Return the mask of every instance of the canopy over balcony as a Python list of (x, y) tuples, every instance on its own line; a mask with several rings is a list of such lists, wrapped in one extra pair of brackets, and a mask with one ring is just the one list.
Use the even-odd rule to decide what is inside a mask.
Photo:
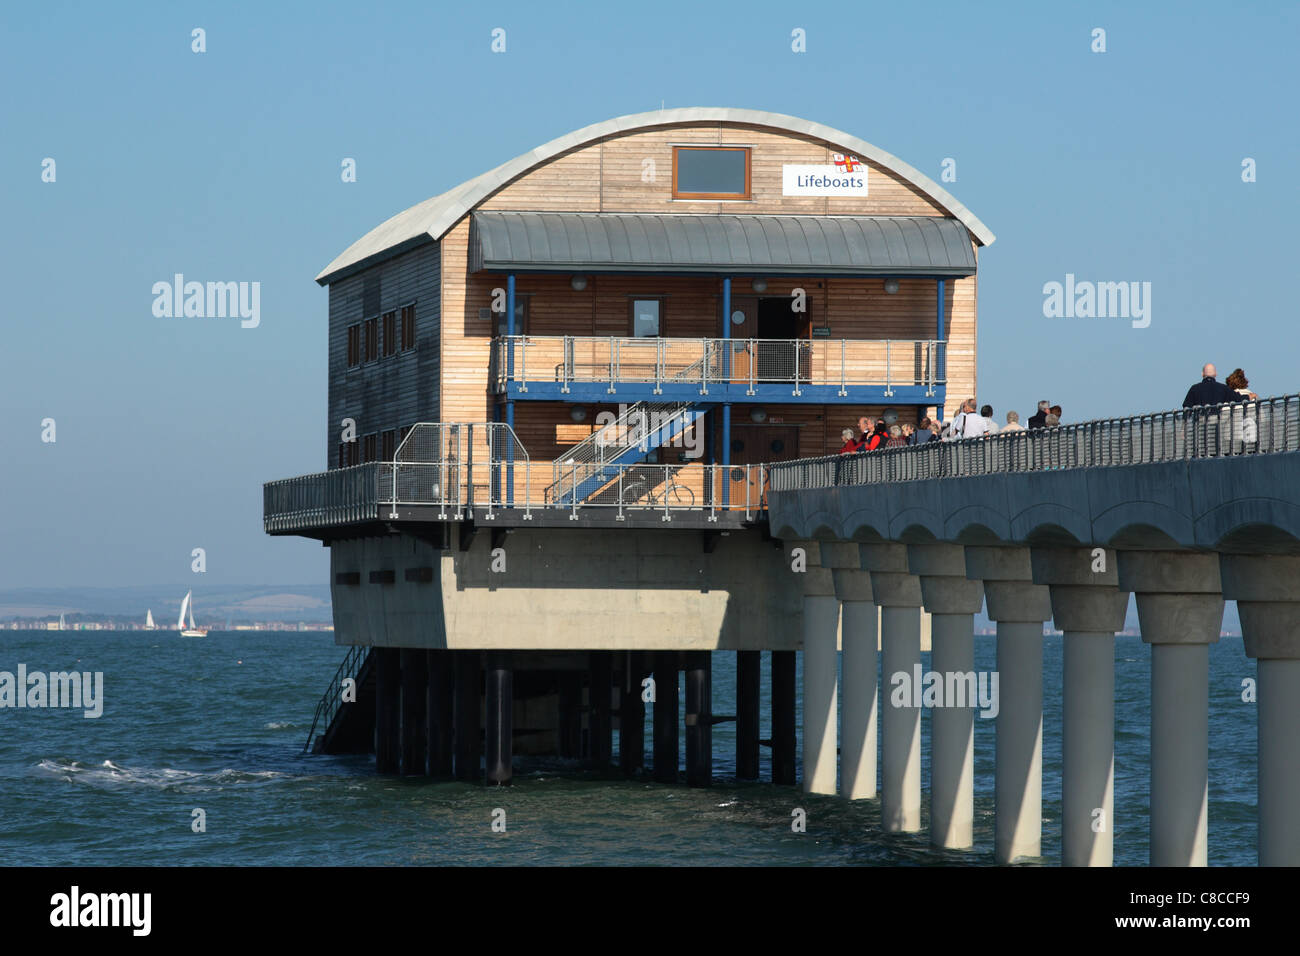
[(965, 277), (976, 273), (976, 259), (970, 235), (959, 219), (942, 217), (743, 215), (682, 215), (492, 211), (473, 213), (470, 245), (470, 271), (533, 272), (585, 272), (756, 275)]

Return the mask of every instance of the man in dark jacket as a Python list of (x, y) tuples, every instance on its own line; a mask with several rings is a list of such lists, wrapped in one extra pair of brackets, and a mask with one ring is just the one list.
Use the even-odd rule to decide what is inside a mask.
[(1038, 402), (1038, 409), (1037, 413), (1028, 419), (1028, 428), (1032, 429), (1045, 428), (1045, 420), (1048, 413), (1050, 404), (1048, 400), (1043, 400)]
[(1216, 380), (1216, 367), (1212, 364), (1206, 364), (1202, 370), (1202, 381), (1190, 387), (1183, 403), (1184, 408), (1218, 405), (1243, 400), (1241, 396), (1224, 384)]

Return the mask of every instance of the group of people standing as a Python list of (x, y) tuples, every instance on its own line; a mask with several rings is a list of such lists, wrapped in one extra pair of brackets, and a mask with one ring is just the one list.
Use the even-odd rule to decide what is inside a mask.
[[(918, 425), (893, 423), (867, 415), (859, 417), (857, 430), (845, 427), (841, 433), (843, 444), (838, 453), (848, 454), (915, 445), (938, 440), (953, 440), (985, 436), (1000, 432), (1013, 432), (1057, 427), (1061, 424), (1062, 408), (1045, 400), (1037, 402), (1037, 411), (1023, 426), (1016, 411), (1008, 411), (1001, 427), (993, 420), (993, 408), (987, 404), (977, 409), (975, 398), (969, 398), (962, 402), (952, 420), (946, 424), (923, 417)], [(1217, 382), (1215, 365), (1207, 363), (1202, 370), (1202, 379), (1188, 390), (1182, 407), (1190, 408), (1256, 401), (1259, 397), (1248, 388), (1249, 383), (1242, 369), (1235, 369), (1224, 383)], [(1244, 419), (1234, 431), (1240, 432), (1239, 439), (1249, 443), (1254, 441), (1255, 422)]]
[(889, 423), (883, 419), (864, 415), (858, 419), (857, 431), (847, 427), (842, 430), (841, 437), (844, 443), (839, 454), (848, 454), (921, 444), (939, 439), (938, 430), (929, 417), (923, 417), (918, 425)]

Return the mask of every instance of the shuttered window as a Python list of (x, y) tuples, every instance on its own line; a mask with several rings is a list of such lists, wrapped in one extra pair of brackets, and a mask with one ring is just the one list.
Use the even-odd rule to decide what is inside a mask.
[(392, 461), (396, 448), (396, 434), (395, 430), (389, 429), (381, 433), (381, 460), (386, 461)]
[(359, 323), (351, 325), (347, 329), (347, 363), (348, 367), (354, 367), (360, 364), (361, 359), (360, 354), (360, 337), (361, 327)]
[(377, 460), (377, 435), (373, 433), (364, 436), (364, 443), (363, 462), (372, 462)]
[(372, 318), (365, 321), (365, 344), (364, 361), (368, 362), (375, 361), (378, 357), (378, 318)]
[(382, 319), (382, 332), (383, 354), (386, 357), (396, 354), (397, 350), (396, 325), (396, 313), (391, 311), (383, 314)]
[(416, 340), (415, 329), (415, 309), (414, 304), (401, 308), (401, 347), (402, 351), (414, 349)]

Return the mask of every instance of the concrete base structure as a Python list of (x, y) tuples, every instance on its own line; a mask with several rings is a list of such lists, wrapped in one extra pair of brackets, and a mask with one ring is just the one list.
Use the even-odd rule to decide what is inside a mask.
[(1118, 590), (1115, 554), (1105, 552), (1100, 567), (1092, 549), (1030, 549), (1034, 582), (1049, 585), (1054, 621), (1064, 634), (1062, 762), (1062, 864), (1069, 866), (1109, 866), (1113, 864), (1114, 694), (1114, 633), (1123, 628), (1129, 593)]
[(1259, 863), (1263, 866), (1300, 866), (1300, 757), (1297, 753), (1297, 730), (1300, 726), (1300, 576), (1300, 556), (1248, 556), (1222, 555), (1220, 563), (1224, 598), (1237, 600), (1246, 654), (1257, 661)]
[(944, 848), (963, 849), (972, 846), (974, 811), (974, 708), (977, 703), (974, 657), (973, 616), (983, 605), (982, 581), (967, 579), (964, 547), (953, 544), (908, 545), (909, 570), (919, 576), (922, 598), (932, 617), (932, 647), (931, 670), (942, 676), (945, 689), (963, 690), (966, 700), (947, 700), (931, 712), (931, 844)]
[(1154, 866), (1207, 866), (1208, 766), (1208, 645), (1219, 640), (1224, 608), (1217, 555), (1150, 551), (1118, 554), (1119, 587), (1135, 592), (1143, 642), (1152, 645), (1150, 759), (1150, 863)]
[(1029, 548), (967, 546), (965, 550), (967, 577), (983, 581), (988, 615), (997, 625), (997, 667), (999, 675), (999, 697), (996, 724), (994, 860), (1007, 864), (1021, 857), (1041, 857), (1042, 809), (1042, 714), (1043, 628), (1051, 613), (1049, 588), (1033, 583)]
[(905, 675), (909, 682), (920, 663), (920, 608), (922, 601), (919, 579), (907, 572), (907, 548), (899, 544), (865, 544), (860, 546), (864, 569), (871, 571), (873, 601), (881, 607), (882, 681), (881, 739), (881, 812), (882, 828), (887, 832), (918, 832), (921, 824), (921, 710), (911, 703), (911, 693), (899, 700), (895, 695), (895, 675)]

